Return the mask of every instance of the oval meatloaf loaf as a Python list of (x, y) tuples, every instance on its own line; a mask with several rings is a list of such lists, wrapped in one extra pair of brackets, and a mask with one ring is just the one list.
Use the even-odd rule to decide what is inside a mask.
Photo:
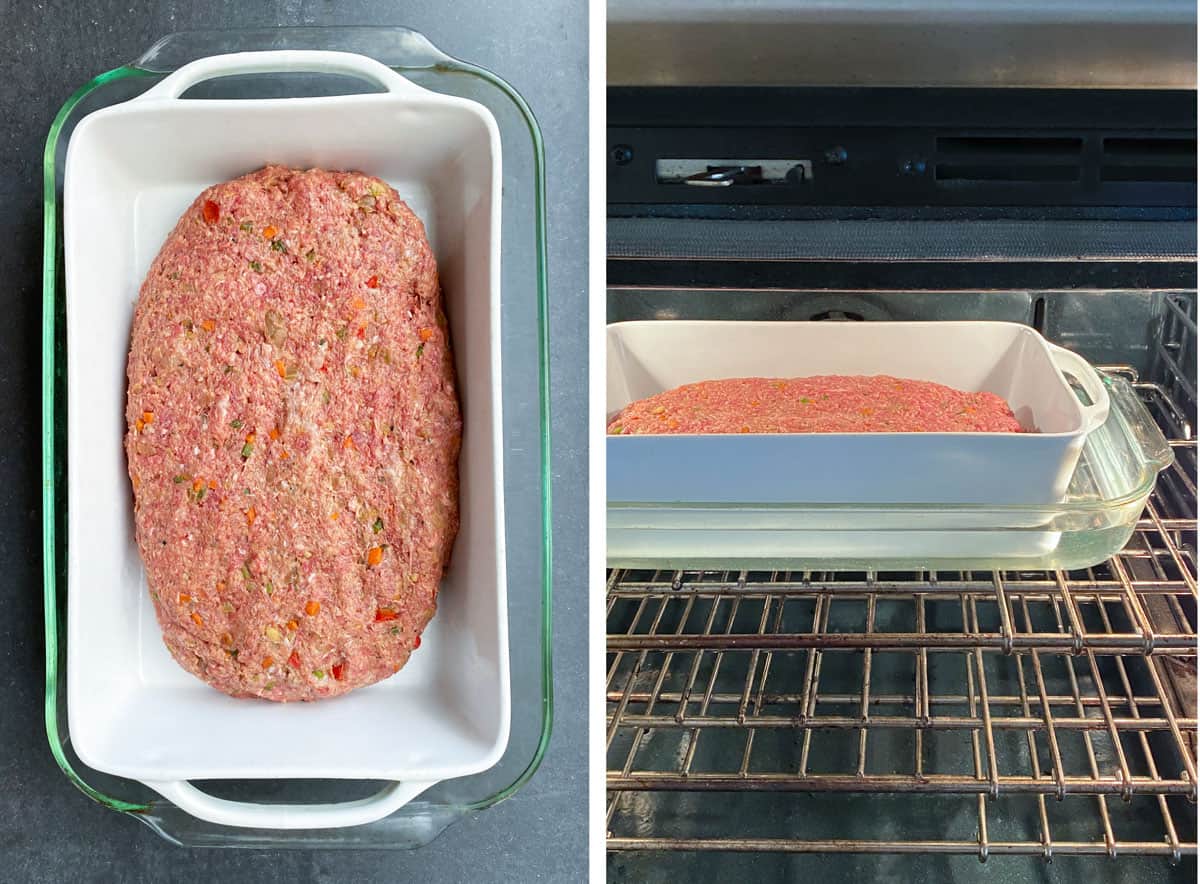
[(284, 701), (329, 697), (382, 680), (404, 666), (435, 610), (437, 590), (458, 527), (457, 470), (461, 425), (436, 265), (421, 222), (385, 183), (364, 174), (270, 167), (205, 190), (181, 218), (150, 268), (136, 305), (128, 364), (126, 451), (135, 499), (136, 536), (166, 647), (184, 668), (225, 693)]
[(1003, 398), (988, 392), (965, 392), (932, 382), (884, 376), (843, 376), (831, 375), (794, 378), (739, 378), (691, 383), (629, 404), (608, 423), (608, 434), (852, 433), (873, 432), (1022, 432), (1021, 426)]

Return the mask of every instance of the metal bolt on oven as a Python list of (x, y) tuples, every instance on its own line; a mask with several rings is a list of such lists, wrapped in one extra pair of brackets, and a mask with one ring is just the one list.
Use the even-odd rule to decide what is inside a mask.
[[(615, 45), (618, 84), (608, 89), (608, 320), (1021, 321), (1090, 361), (1169, 452), (1141, 507), (1129, 516), (1127, 541), (1027, 567), (984, 562), (932, 569), (915, 560), (828, 567), (724, 552), (692, 558), (610, 555), (607, 579), (606, 808), (609, 880), (716, 880), (730, 853), (755, 854), (764, 878), (802, 854), (862, 855), (919, 881), (918, 855), (942, 855), (945, 862), (1086, 864), (1072, 867), (1096, 880), (1194, 881), (1197, 855), (1197, 384), (1195, 57), (1186, 78), (1146, 67), (1142, 90), (1097, 89), (1110, 83), (1064, 82), (1075, 89), (1026, 88), (1047, 83), (983, 82), (981, 69), (950, 88), (753, 82), (691, 67), (645, 74)], [(683, 33), (639, 19), (642, 43)], [(830, 881), (865, 866), (812, 866)], [(778, 174), (773, 161), (809, 164), (805, 175)], [(620, 524), (626, 538), (641, 526), (626, 507)], [(1076, 519), (1078, 547), (1099, 524)]]

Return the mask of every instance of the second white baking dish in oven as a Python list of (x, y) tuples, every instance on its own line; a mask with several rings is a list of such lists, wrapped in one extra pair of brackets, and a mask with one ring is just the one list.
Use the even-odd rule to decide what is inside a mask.
[[(739, 377), (794, 377), (820, 375), (885, 375), (938, 382), (965, 391), (989, 391), (1006, 399), (1027, 433), (903, 433), (610, 435), (607, 439), (607, 496), (610, 503), (856, 503), (1039, 504), (1063, 499), (1086, 435), (1106, 420), (1110, 401), (1099, 375), (1079, 355), (1051, 344), (1027, 325), (999, 322), (770, 322), (662, 320), (611, 324), (607, 330), (607, 406), (610, 416), (633, 401), (691, 382)], [(1064, 375), (1073, 376), (1092, 402), (1081, 402)]]
[[(68, 703), (71, 740), (82, 761), (95, 769), (145, 782), (193, 815), (227, 825), (273, 828), (314, 828), (364, 823), (385, 816), (437, 781), (491, 768), (507, 745), (510, 721), (500, 402), (500, 139), (492, 114), (475, 102), (426, 91), (370, 58), (342, 53), (287, 51), (217, 56), (186, 65), (135, 100), (94, 113), (80, 123), (69, 142), (64, 195), (68, 388)], [(306, 705), (230, 699), (199, 681), (171, 661), (161, 640), (133, 536), (131, 496), (122, 447), (126, 358), (133, 305), (145, 272), (179, 215), (203, 188), (271, 164), (362, 171), (388, 180), (424, 222), (439, 265), (465, 420), (460, 468), (462, 524), (439, 598), (439, 609), (407, 667), (390, 679), (340, 698)], [(188, 779), (331, 778), (392, 781), (374, 797), (346, 804), (297, 807), (247, 804), (218, 799), (191, 786)], [(383, 91), (333, 97), (254, 100), (182, 99), (189, 87), (209, 78), (280, 70), (342, 73), (369, 81)]]

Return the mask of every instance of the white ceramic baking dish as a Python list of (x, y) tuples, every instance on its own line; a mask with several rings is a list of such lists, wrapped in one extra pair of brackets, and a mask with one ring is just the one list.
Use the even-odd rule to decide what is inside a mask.
[[(363, 824), (387, 815), (439, 780), (481, 772), (499, 760), (508, 739), (510, 715), (505, 586), (499, 344), (501, 160), (498, 129), (490, 113), (476, 102), (426, 91), (370, 58), (341, 52), (283, 51), (217, 56), (186, 65), (135, 100), (94, 113), (80, 123), (71, 140), (65, 169), (64, 216), (68, 366), (68, 702), (71, 739), (81, 760), (97, 770), (141, 780), (196, 817), (225, 825), (304, 829)], [(460, 465), (462, 525), (433, 619), (410, 663), (393, 678), (338, 699), (305, 705), (229, 699), (176, 666), (162, 644), (133, 535), (131, 497), (122, 445), (126, 358), (133, 305), (145, 272), (178, 217), (203, 188), (270, 163), (365, 171), (389, 181), (423, 220), (437, 257), (455, 354), (465, 424)], [(369, 81), (385, 91), (350, 96), (259, 100), (192, 100), (180, 98), (192, 85), (214, 77), (280, 70), (342, 73)], [(352, 803), (308, 806), (244, 804), (216, 798), (190, 785), (188, 779), (337, 778), (391, 781), (377, 795)]]
[[(610, 416), (631, 402), (694, 381), (739, 377), (794, 377), (826, 374), (887, 375), (933, 381), (963, 390), (993, 392), (1008, 401), (1027, 433), (697, 434), (608, 436), (607, 441), (607, 496), (610, 503), (710, 503), (714, 504), (863, 503), (1034, 504), (1062, 500), (1086, 436), (1107, 419), (1109, 397), (1097, 373), (1078, 355), (1049, 343), (1027, 325), (998, 322), (801, 322), (643, 321), (612, 324), (607, 329), (607, 406)], [(1093, 403), (1083, 405), (1063, 375), (1074, 377)]]

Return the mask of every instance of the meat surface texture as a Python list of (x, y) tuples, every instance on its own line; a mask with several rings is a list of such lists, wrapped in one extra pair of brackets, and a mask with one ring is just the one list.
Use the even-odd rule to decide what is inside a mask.
[(932, 382), (884, 376), (841, 376), (834, 375), (793, 378), (739, 378), (691, 383), (629, 404), (608, 423), (609, 435), (673, 434), (802, 433), (927, 432), (1022, 432), (1022, 428), (1005, 399), (988, 392), (965, 392)]
[(181, 666), (224, 693), (288, 702), (335, 696), (389, 677), (406, 663), (435, 610), (438, 588), (458, 527), (458, 457), (462, 428), (435, 261), (421, 222), (386, 183), (363, 174), (272, 167), (205, 189), (181, 218), (149, 269), (135, 309), (128, 366), (126, 454), (134, 493), (136, 537), (166, 647)]

